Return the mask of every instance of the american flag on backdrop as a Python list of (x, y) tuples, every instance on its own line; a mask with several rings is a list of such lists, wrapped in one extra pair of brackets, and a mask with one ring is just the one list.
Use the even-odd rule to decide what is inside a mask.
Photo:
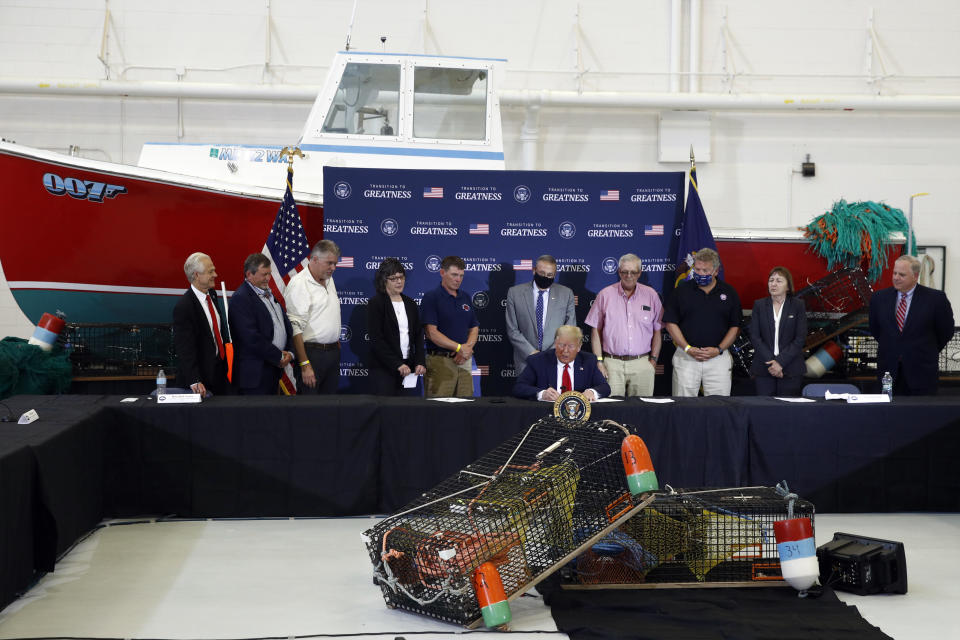
[(443, 187), (424, 187), (423, 196), (425, 198), (443, 198)]
[(469, 231), (470, 235), (489, 235), (489, 223), (478, 223), (476, 224), (470, 224)]
[(532, 259), (521, 259), (513, 261), (513, 269), (516, 271), (532, 271), (533, 269)]
[[(272, 278), (270, 284), (271, 291), (282, 307), (286, 308), (283, 292), (291, 277), (308, 265), (310, 248), (292, 192), (293, 168), (288, 164), (286, 187), (282, 202), (262, 251), (271, 261)], [(292, 365), (287, 364), (280, 382), (282, 392), (287, 395), (296, 395), (296, 387)]]
[(600, 201), (619, 201), (619, 190), (600, 190)]
[(664, 235), (664, 224), (656, 224), (654, 225), (644, 225), (644, 236), (660, 236)]
[(336, 264), (336, 268), (354, 268), (354, 258), (350, 256), (340, 256)]

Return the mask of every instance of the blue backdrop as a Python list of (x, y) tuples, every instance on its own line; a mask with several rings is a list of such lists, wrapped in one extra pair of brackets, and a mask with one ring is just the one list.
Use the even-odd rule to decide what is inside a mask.
[(467, 267), (462, 289), (470, 294), (480, 323), (480, 340), (475, 350), (484, 395), (509, 395), (513, 382), (512, 349), (505, 332), (504, 310), (508, 287), (532, 280), (533, 263), (540, 254), (552, 254), (558, 261), (557, 281), (576, 293), (578, 323), (589, 337), (583, 322), (599, 289), (617, 281), (617, 258), (626, 253), (636, 253), (643, 262), (644, 275), (641, 281), (662, 293), (664, 281), (671, 282), (675, 266), (676, 236), (682, 213), (684, 172), (642, 173), (396, 170), (324, 167), (324, 236), (340, 245), (342, 256), (334, 277), (342, 305), (341, 389), (366, 393), (368, 341), (365, 303), (374, 294), (373, 275), (385, 257), (397, 257), (408, 271), (404, 293), (420, 302), (425, 292), (440, 285), (439, 262), (446, 255), (462, 256)]

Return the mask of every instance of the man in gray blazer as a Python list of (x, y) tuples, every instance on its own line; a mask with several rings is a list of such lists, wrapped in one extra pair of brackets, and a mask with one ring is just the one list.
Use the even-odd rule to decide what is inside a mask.
[(506, 322), (508, 338), (513, 346), (515, 369), (518, 377), (526, 365), (526, 359), (529, 355), (552, 348), (557, 328), (564, 325), (576, 325), (573, 290), (554, 282), (557, 269), (555, 258), (549, 254), (538, 257), (535, 265), (533, 282), (512, 286), (508, 292), (506, 306)]

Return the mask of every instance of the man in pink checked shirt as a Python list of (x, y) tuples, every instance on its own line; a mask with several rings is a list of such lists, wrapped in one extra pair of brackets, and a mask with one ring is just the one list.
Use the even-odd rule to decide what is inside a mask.
[(637, 282), (643, 270), (640, 258), (633, 254), (626, 254), (619, 259), (619, 281), (601, 290), (584, 322), (592, 328), (591, 347), (598, 360), (600, 369), (610, 384), (612, 396), (649, 396), (653, 394), (655, 369), (662, 345), (661, 329), (662, 305), (655, 289)]

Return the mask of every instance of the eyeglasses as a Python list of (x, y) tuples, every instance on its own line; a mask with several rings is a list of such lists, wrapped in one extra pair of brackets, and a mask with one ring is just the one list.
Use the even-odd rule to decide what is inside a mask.
[(637, 270), (619, 270), (619, 274), (623, 276), (638, 276), (641, 272)]
[(396, 275), (385, 278), (389, 281), (394, 282), (400, 282), (406, 279), (404, 274), (396, 274)]

